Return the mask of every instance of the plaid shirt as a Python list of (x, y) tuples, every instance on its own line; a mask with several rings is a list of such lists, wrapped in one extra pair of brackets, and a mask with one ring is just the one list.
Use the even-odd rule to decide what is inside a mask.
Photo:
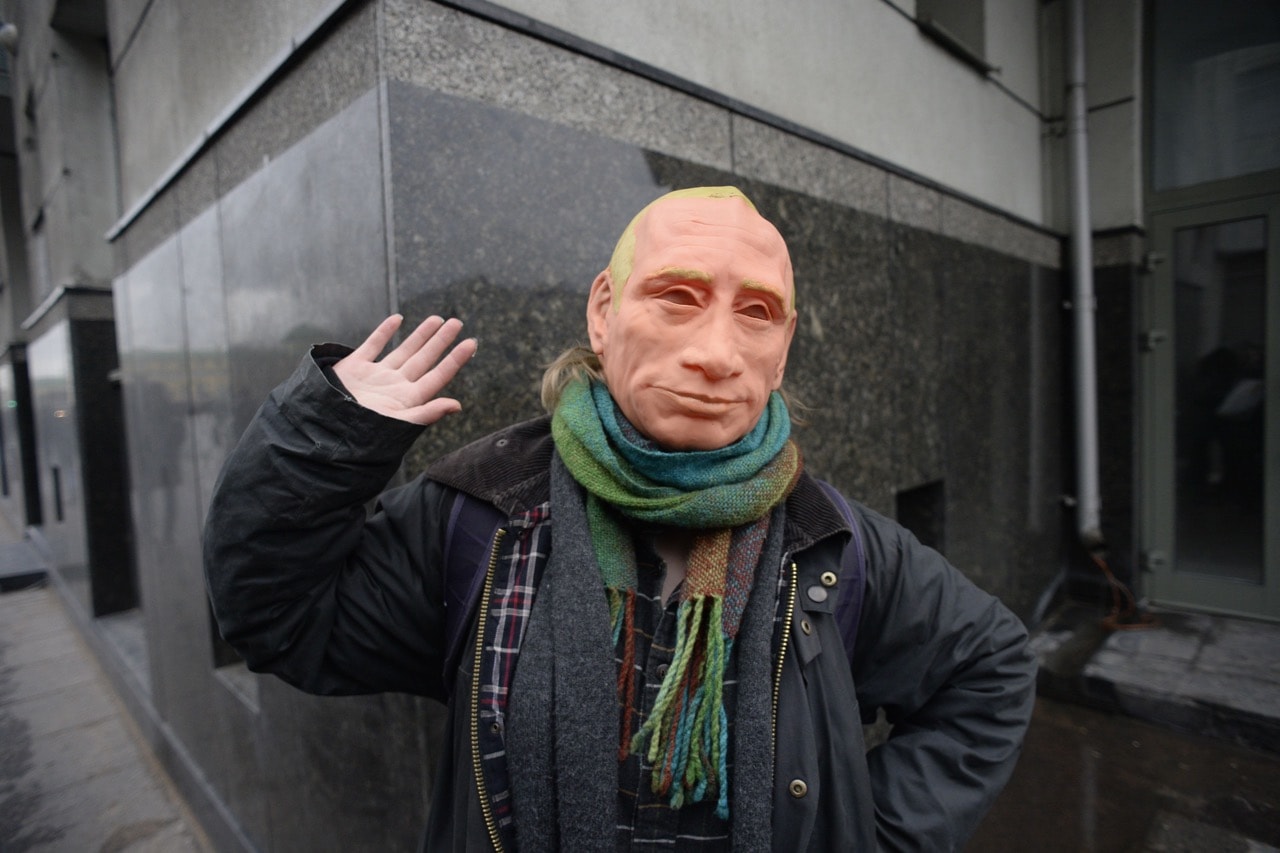
[[(505, 849), (516, 849), (509, 774), (505, 748), (506, 709), (512, 675), (534, 599), (550, 551), (550, 504), (544, 504), (513, 520), (506, 535), (517, 539), (495, 569), (485, 621), (478, 699), (478, 742), (491, 810)], [(714, 815), (715, 802), (692, 803), (675, 810), (650, 790), (651, 766), (639, 756), (631, 755), (618, 766), (617, 848), (621, 850), (729, 850), (731, 826)], [(637, 559), (636, 653), (637, 685), (633, 728), (637, 731), (650, 710), (674, 651), (679, 594), (665, 607), (661, 601), (663, 566), (648, 542), (638, 536)], [(724, 695), (732, 739), (736, 684), (736, 664), (731, 658), (725, 680)], [(787, 581), (785, 571), (780, 576), (780, 592)], [(615, 650), (615, 663), (621, 662), (621, 648)], [(732, 750), (728, 764), (732, 781)]]
[(505, 536), (516, 538), (516, 543), (495, 568), (488, 608), (485, 619), (478, 701), (473, 713), (478, 715), (478, 745), (493, 817), (506, 849), (515, 849), (515, 832), (511, 803), (511, 793), (505, 746), (506, 715), (511, 679), (537, 589), (550, 552), (551, 529), (548, 502), (513, 520)]

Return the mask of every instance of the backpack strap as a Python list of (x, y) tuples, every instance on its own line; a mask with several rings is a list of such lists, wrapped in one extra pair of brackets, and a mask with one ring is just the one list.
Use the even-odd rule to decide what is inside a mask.
[(864, 598), (866, 575), (866, 554), (861, 527), (848, 501), (839, 490), (819, 478), (818, 482), (849, 525), (853, 536), (843, 551), (840, 574), (840, 594), (836, 610), (836, 615), (847, 658), (852, 661), (858, 627)]
[(472, 622), (471, 616), (478, 601), (487, 571), (494, 535), (507, 517), (493, 505), (457, 490), (451, 507), (444, 543), (446, 651), (444, 661), (444, 684), (446, 693), (451, 692), (454, 680), (451, 674), (456, 671)]

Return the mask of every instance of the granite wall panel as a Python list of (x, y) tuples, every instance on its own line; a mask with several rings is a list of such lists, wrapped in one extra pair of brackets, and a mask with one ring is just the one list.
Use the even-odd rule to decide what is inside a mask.
[(263, 749), (256, 793), (266, 799), (270, 825), (263, 849), (352, 850), (416, 850), (425, 826), (430, 790), (430, 774), (435, 766), (435, 743), (427, 743), (424, 733), (439, 728), (430, 718), (439, 716), (439, 706), (430, 706), (426, 700), (391, 694), (367, 697), (319, 697), (303, 694), (276, 680), (263, 681), (258, 737)]
[(1061, 370), (1060, 280), (1054, 271), (931, 232), (895, 223), (890, 228), (888, 255), (893, 335), (874, 352), (882, 382), (894, 388), (875, 441), (893, 459), (889, 485), (895, 493), (940, 480), (944, 484), (946, 555), (978, 583), (999, 595), (1025, 619), (1062, 565), (1060, 532)]
[[(271, 159), (311, 136), (318, 128), (376, 87), (378, 79), (377, 3), (350, 4), (330, 25), (328, 35), (315, 49), (303, 51), (293, 57), (288, 70), (254, 95), (261, 101), (226, 128), (214, 146), (219, 197), (225, 196), (250, 176), (262, 170)], [(368, 149), (368, 156), (377, 160), (378, 147)]]
[(309, 345), (328, 340), (358, 342), (389, 311), (387, 262), (377, 89), (366, 93), (219, 201), (222, 267), (234, 424), (241, 431), (268, 391), (291, 372)]
[(143, 622), (147, 639), (151, 701), (197, 762), (216, 764), (222, 749), (208, 734), (212, 722), (207, 713), (212, 700), (210, 627), (200, 563), (201, 518), (196, 485), (196, 449), (193, 442), (183, 279), (185, 267), (181, 242), (174, 237), (159, 246), (115, 282), (115, 299), (129, 432), (129, 456), (135, 547), (141, 577)]
[(26, 522), (26, 510), (23, 497), (21, 473), (23, 461), (19, 444), (20, 436), (16, 390), (18, 365), (13, 362), (10, 353), (0, 354), (0, 511), (13, 529), (24, 529)]
[[(480, 343), (477, 357), (455, 384), (466, 410), (462, 417), (450, 418), (428, 431), (410, 465), (415, 468), (442, 452), (506, 424), (540, 414), (538, 386), (543, 366), (568, 346), (586, 341), (585, 304), (590, 284), (607, 263), (617, 237), (638, 208), (673, 185), (653, 165), (661, 158), (644, 150), (514, 112), (392, 81), (388, 86), (390, 153), (398, 305), (412, 321), (435, 313), (459, 316)], [(728, 182), (729, 175), (702, 167), (689, 167), (700, 181)]]
[[(329, 340), (356, 343), (391, 309), (378, 88), (361, 96), (224, 196), (218, 204), (216, 257), (202, 239), (183, 246), (184, 261), (198, 251), (206, 257), (186, 279), (190, 317), (222, 313), (212, 324), (192, 325), (190, 359), (201, 461), (197, 463), (199, 501), (205, 506), (220, 462), (268, 391), (292, 371), (310, 344)], [(258, 708), (251, 721), (252, 773), (229, 761), (220, 766), (221, 783), (231, 802), (258, 808), (250, 836), (267, 849), (293, 846), (350, 849), (371, 843), (382, 850), (412, 846), (422, 827), (429, 782), (422, 769), (435, 764), (420, 731), (441, 714), (438, 706), (402, 697), (327, 699), (306, 696), (270, 678), (258, 682)]]
[(706, 101), (624, 70), (441, 4), (408, 0), (382, 0), (384, 44), (383, 68), (387, 78), (537, 118), (718, 169), (730, 169), (733, 153), (729, 112)]

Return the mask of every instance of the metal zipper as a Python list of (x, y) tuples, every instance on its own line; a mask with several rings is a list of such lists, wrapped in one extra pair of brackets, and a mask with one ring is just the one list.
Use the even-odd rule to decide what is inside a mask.
[(476, 635), (471, 692), (470, 737), (474, 774), (482, 816), (494, 851), (502, 851), (502, 846), (494, 818), (484, 777), (479, 741), (479, 697), (482, 660), (489, 604), (499, 552), (506, 530), (498, 529), (490, 557), (478, 610)]
[(786, 611), (773, 688), (771, 716), (771, 745), (773, 749), (773, 754), (776, 756), (778, 708), (783, 670), (788, 648), (798, 585), (798, 566), (793, 560), (790, 565), (791, 569), (791, 581), (789, 585)]

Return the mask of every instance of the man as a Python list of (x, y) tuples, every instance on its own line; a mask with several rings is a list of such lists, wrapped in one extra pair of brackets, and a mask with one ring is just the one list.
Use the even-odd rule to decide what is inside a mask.
[[(450, 723), (424, 850), (590, 850), (662, 845), (679, 849), (792, 850), (957, 849), (964, 843), (1011, 773), (1031, 711), (1035, 673), (1019, 620), (895, 523), (846, 500), (805, 473), (780, 390), (796, 321), (794, 281), (785, 241), (737, 189), (699, 188), (665, 195), (636, 216), (590, 290), (587, 311), (590, 351), (573, 350), (548, 370), (543, 395), (552, 416), (518, 424), (446, 457), (409, 485), (384, 494), (368, 519), (364, 507), (385, 485), (420, 430), (461, 407), (439, 394), (476, 351), (455, 320), (427, 319), (381, 359), (401, 320), (389, 317), (356, 350), (317, 346), (291, 379), (273, 392), (228, 462), (207, 519), (206, 570), (220, 628), (251, 666), (317, 693), (404, 691), (450, 701)], [(894, 726), (891, 739), (867, 753), (861, 727), (883, 707)], [(458, 568), (454, 541), (483, 538), (485, 561)], [(493, 529), (472, 511), (478, 505), (497, 518)]]

